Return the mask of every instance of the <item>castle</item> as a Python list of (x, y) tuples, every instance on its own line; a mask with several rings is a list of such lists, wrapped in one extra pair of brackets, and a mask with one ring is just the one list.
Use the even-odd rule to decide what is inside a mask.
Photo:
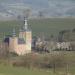
[(15, 30), (13, 30), (13, 34), (10, 38), (9, 36), (9, 45), (8, 43), (9, 52), (11, 52), (15, 53), (19, 55), (23, 55), (29, 53), (31, 53), (31, 49), (32, 39), (32, 32), (28, 27), (27, 19), (25, 17), (24, 20), (24, 25), (23, 30), (22, 28), (19, 32), (19, 36), (16, 36)]

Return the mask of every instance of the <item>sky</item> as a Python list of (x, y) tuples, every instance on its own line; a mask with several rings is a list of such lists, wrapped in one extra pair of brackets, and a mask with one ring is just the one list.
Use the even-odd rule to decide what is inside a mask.
[(60, 17), (60, 15), (63, 16), (75, 16), (75, 0), (50, 0), (49, 3), (50, 11), (51, 9), (52, 13), (58, 13), (59, 15)]
[(74, 17), (75, 15), (75, 0), (0, 0), (0, 16), (3, 15), (4, 16), (8, 16), (6, 15), (10, 16), (22, 14), (23, 12), (26, 8), (30, 8), (31, 9), (33, 14), (36, 14), (40, 11), (44, 12), (45, 15), (52, 17), (60, 17), (58, 16), (63, 17), (71, 16)]

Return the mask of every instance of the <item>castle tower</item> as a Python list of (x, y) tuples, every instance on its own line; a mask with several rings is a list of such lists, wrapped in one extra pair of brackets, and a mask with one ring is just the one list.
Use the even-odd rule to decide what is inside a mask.
[(16, 45), (17, 47), (17, 39), (15, 31), (15, 29), (13, 29), (12, 35), (13, 36), (9, 38), (9, 48), (10, 52), (16, 52), (16, 47), (17, 49)]
[(20, 29), (19, 36), (19, 38), (24, 38), (26, 42), (26, 32), (29, 31), (28, 26), (28, 22), (26, 18), (24, 16), (24, 24), (23, 29)]
[(25, 34), (26, 47), (29, 53), (31, 50), (32, 38), (32, 33), (30, 29), (28, 27), (28, 23), (26, 18), (24, 18), (24, 24), (25, 28), (24, 26)]
[(31, 42), (32, 38), (32, 33), (30, 29), (28, 27), (28, 23), (27, 18), (24, 17), (24, 23), (23, 30), (21, 30), (19, 34), (19, 38), (24, 38), (26, 47), (26, 53), (27, 53), (31, 52), (31, 48), (32, 40)]

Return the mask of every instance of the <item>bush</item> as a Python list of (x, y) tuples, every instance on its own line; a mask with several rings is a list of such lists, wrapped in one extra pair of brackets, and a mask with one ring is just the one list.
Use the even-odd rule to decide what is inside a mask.
[(18, 58), (20, 59), (16, 60), (12, 63), (14, 67), (15, 66), (21, 66), (29, 68), (53, 68), (54, 66), (55, 64), (56, 66), (57, 67), (62, 67), (66, 64), (62, 64), (65, 63), (65, 60), (63, 55), (54, 55), (56, 54), (52, 55), (48, 54), (42, 55), (44, 54), (39, 54), (31, 53), (33, 54), (28, 54), (24, 56)]

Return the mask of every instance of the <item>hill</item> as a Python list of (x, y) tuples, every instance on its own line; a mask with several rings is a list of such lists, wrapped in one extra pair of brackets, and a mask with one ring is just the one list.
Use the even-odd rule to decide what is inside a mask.
[[(58, 35), (59, 31), (67, 29), (70, 29), (71, 30), (75, 28), (75, 18), (49, 18), (47, 19), (33, 19), (29, 20), (29, 24), (32, 30), (33, 34), (33, 35), (37, 35), (44, 34), (49, 36), (53, 34), (53, 35), (57, 36), (55, 35)], [(23, 25), (23, 21), (19, 21), (15, 20), (17, 21), (0, 21), (0, 37), (3, 37), (4, 34), (8, 35), (12, 33), (13, 28), (17, 29), (16, 30), (17, 33), (19, 30)]]

